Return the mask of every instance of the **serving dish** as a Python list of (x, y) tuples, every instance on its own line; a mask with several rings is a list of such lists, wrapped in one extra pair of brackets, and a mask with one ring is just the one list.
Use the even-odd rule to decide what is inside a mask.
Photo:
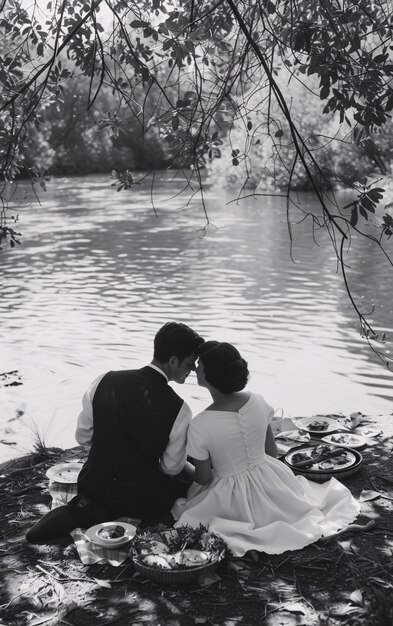
[[(345, 448), (335, 445), (322, 444), (315, 446), (300, 446), (296, 448), (292, 448), (284, 457), (284, 463), (289, 466), (294, 473), (302, 475), (315, 482), (325, 482), (333, 477), (339, 478), (345, 478), (353, 475), (359, 471), (363, 460), (362, 455), (357, 450), (350, 448)], [(330, 458), (327, 454), (321, 458), (318, 454), (318, 448), (330, 448), (333, 454)], [(302, 463), (302, 459), (296, 455), (302, 454), (303, 462), (308, 458), (315, 461), (305, 467), (299, 467), (299, 462)]]
[(79, 473), (83, 466), (83, 463), (71, 462), (66, 463), (62, 463), (55, 465), (51, 467), (47, 470), (46, 475), (52, 482), (65, 483), (69, 484), (72, 483), (76, 483)]
[(140, 533), (133, 539), (129, 554), (133, 560), (136, 571), (155, 582), (174, 585), (195, 583), (201, 574), (216, 568), (226, 553), (226, 544), (221, 538), (213, 533), (209, 533), (205, 527), (201, 525), (197, 530), (187, 525), (178, 528), (154, 533)]

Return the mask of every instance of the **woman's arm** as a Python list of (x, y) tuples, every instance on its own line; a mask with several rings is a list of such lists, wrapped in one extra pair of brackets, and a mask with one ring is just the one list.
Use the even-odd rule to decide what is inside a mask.
[(276, 443), (271, 426), (269, 425), (268, 425), (265, 442), (265, 453), (275, 458), (277, 458), (277, 447)]
[(192, 463), (195, 465), (195, 470), (194, 481), (201, 485), (205, 485), (209, 483), (212, 477), (211, 464), (210, 458), (206, 459), (207, 460), (202, 460), (192, 459)]

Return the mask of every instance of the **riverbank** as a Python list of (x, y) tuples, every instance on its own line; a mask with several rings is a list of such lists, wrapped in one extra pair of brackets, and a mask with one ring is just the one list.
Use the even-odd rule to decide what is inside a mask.
[(393, 561), (393, 462), (392, 457), (393, 415), (362, 416), (362, 425), (380, 435), (369, 439), (367, 447), (362, 451), (363, 463), (358, 473), (342, 481), (362, 503), (358, 524), (376, 523), (370, 531), (346, 533), (328, 542), (322, 540), (302, 550), (272, 556), (260, 553), (248, 553), (245, 557), (225, 560), (212, 578), (199, 585), (181, 588), (162, 587), (136, 574), (129, 559), (118, 567), (97, 564), (86, 566), (81, 563), (71, 536), (47, 545), (29, 545), (25, 539), (25, 533), (39, 517), (49, 510), (50, 502), (46, 470), (57, 462), (83, 460), (85, 453), (79, 446), (68, 450), (38, 448), (35, 453), (3, 463), (0, 467), (0, 505), (1, 515), (0, 568), (8, 574), (0, 596), (0, 623), (5, 626), (30, 626), (62, 624), (70, 626), (105, 626), (112, 623), (118, 626), (135, 626), (148, 622), (153, 626), (190, 626), (196, 624), (235, 626), (265, 625), (269, 626), (316, 625), (339, 625), (390, 626), (393, 622)]

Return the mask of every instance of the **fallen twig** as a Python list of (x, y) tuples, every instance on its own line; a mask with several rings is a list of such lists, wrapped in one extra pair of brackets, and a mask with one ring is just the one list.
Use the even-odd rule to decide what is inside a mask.
[(304, 596), (301, 589), (300, 584), (295, 572), (294, 573), (294, 579), (295, 585), (301, 599), (309, 605), (315, 613), (315, 609), (311, 602)]
[(36, 564), (36, 568), (40, 570), (47, 575), (56, 581), (61, 583), (74, 581), (72, 582), (85, 582), (95, 584), (95, 580), (90, 578), (82, 577), (79, 578), (75, 577), (71, 577), (65, 576), (61, 577), (55, 576), (51, 573), (46, 570), (41, 566)]

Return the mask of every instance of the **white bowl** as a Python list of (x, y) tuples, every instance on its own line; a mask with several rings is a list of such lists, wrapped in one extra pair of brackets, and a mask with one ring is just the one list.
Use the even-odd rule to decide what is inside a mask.
[[(96, 533), (97, 538), (103, 543), (108, 545), (117, 544), (122, 542), (128, 539), (125, 529), (122, 525), (115, 522), (111, 523), (112, 522), (103, 524), (102, 523), (102, 527), (97, 530)], [(113, 537), (106, 537), (101, 534), (104, 531), (108, 532), (114, 528), (118, 528), (122, 530), (123, 534)]]

